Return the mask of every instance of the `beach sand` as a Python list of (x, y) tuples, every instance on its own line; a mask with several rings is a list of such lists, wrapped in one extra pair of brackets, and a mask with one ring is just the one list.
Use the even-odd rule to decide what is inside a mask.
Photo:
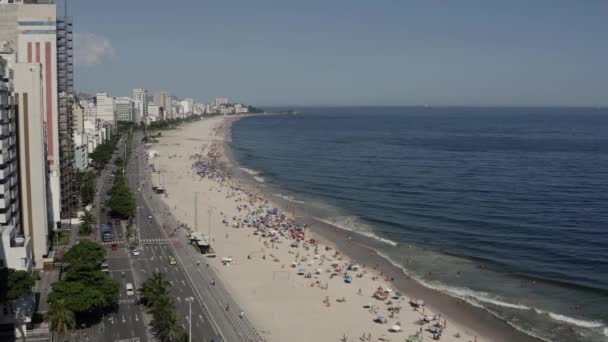
[[(358, 341), (363, 335), (370, 336), (372, 341), (381, 341), (383, 336), (392, 341), (404, 341), (409, 336), (417, 333), (426, 341), (432, 341), (433, 334), (425, 329), (438, 322), (447, 322), (447, 327), (441, 337), (441, 341), (505, 341), (511, 338), (495, 338), (491, 330), (479, 328), (481, 323), (473, 325), (471, 319), (459, 319), (459, 313), (453, 304), (446, 313), (431, 303), (445, 303), (451, 299), (415, 298), (425, 300), (426, 306), (414, 308), (407, 302), (416, 295), (432, 295), (430, 291), (421, 291), (419, 286), (395, 278), (396, 284), (374, 267), (381, 259), (370, 250), (368, 259), (362, 251), (349, 248), (350, 239), (357, 240), (356, 236), (341, 235), (341, 241), (329, 227), (325, 234), (314, 234), (319, 228), (313, 226), (313, 232), (306, 231), (306, 241), (312, 237), (321, 241), (318, 247), (318, 259), (315, 259), (315, 247), (309, 246), (307, 251), (301, 242), (298, 248), (291, 247), (291, 240), (283, 238), (280, 243), (271, 243), (260, 235), (254, 235), (254, 228), (234, 228), (235, 218), (244, 218), (248, 211), (266, 203), (260, 199), (250, 203), (252, 187), (231, 177), (221, 183), (217, 177), (213, 179), (197, 176), (192, 166), (195, 161), (190, 157), (198, 153), (204, 158), (210, 151), (214, 151), (225, 168), (229, 170), (231, 162), (224, 151), (224, 140), (232, 118), (216, 117), (181, 126), (177, 130), (164, 131), (158, 142), (149, 147), (159, 153), (154, 162), (161, 175), (153, 173), (149, 178), (153, 184), (162, 184), (167, 191), (164, 200), (178, 220), (190, 227), (195, 227), (194, 208), (195, 192), (198, 197), (197, 231), (210, 235), (217, 259), (200, 257), (214, 269), (249, 319), (267, 341), (341, 341)], [(333, 268), (330, 260), (338, 262), (342, 271), (351, 260), (350, 255), (356, 256), (361, 270), (348, 272), (352, 277), (352, 283), (346, 283), (342, 273), (332, 278)], [(392, 289), (391, 296), (398, 292), (404, 295), (399, 299), (379, 300), (371, 297), (379, 287)], [(417, 323), (426, 316), (442, 315), (439, 319), (422, 325)], [(234, 261), (225, 267), (220, 260), (229, 256)], [(402, 332), (390, 332), (390, 328), (399, 323)], [(311, 274), (310, 278), (297, 274), (300, 268)], [(400, 307), (399, 313), (391, 314), (388, 309), (392, 307)], [(373, 320), (382, 315), (387, 323), (378, 323)], [(267, 200), (275, 199), (258, 192), (255, 197), (262, 197)], [(275, 203), (269, 202), (264, 209), (275, 207)], [(336, 247), (349, 255), (336, 254)], [(236, 185), (248, 190), (233, 190)], [(236, 207), (244, 205), (248, 207), (239, 211)], [(317, 280), (321, 286), (310, 286)], [(316, 269), (322, 269), (321, 274), (314, 274)], [(337, 302), (338, 298), (344, 298), (345, 302)], [(295, 269), (291, 264), (297, 261)], [(361, 278), (356, 275), (365, 273)]]

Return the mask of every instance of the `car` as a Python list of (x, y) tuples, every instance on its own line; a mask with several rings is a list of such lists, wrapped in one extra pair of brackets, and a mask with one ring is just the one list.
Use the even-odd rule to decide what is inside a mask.
[(140, 251), (137, 249), (133, 249), (132, 251), (132, 255), (134, 256), (138, 256), (140, 255)]
[(174, 257), (170, 257), (169, 260), (169, 264), (172, 265), (176, 265), (176, 259)]
[(149, 214), (148, 219), (150, 219), (151, 221), (152, 218), (151, 214), (150, 216)]
[(140, 187), (136, 190), (141, 191), (141, 187)]
[(129, 297), (130, 296), (134, 295), (134, 291), (133, 284), (131, 283), (126, 283), (126, 293)]

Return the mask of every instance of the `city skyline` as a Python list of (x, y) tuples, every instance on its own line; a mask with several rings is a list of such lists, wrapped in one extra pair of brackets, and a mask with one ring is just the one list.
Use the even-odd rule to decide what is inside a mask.
[[(116, 94), (128, 95), (132, 88), (143, 87), (150, 90), (165, 89), (186, 98), (206, 100), (226, 95), (263, 106), (278, 105), (537, 105), (604, 106), (608, 104), (605, 90), (608, 86), (608, 52), (602, 38), (608, 29), (603, 16), (608, 8), (607, 2), (539, 1), (532, 5), (521, 0), (502, 4), (473, 1), (454, 3), (438, 1), (379, 2), (371, 3), (335, 1), (328, 4), (324, 2), (289, 3), (266, 1), (224, 4), (183, 1), (179, 6), (163, 1), (102, 2), (80, 1), (70, 3), (69, 12), (78, 18), (75, 42), (77, 59), (76, 88), (91, 93), (103, 89)], [(106, 25), (111, 16), (113, 25)]]

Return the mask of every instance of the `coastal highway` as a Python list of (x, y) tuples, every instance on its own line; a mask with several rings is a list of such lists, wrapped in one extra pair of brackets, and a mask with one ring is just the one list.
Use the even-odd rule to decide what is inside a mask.
[[(246, 316), (240, 316), (241, 310), (211, 268), (206, 267), (206, 258), (189, 243), (183, 232), (177, 231), (172, 235), (178, 223), (160, 197), (152, 191), (151, 177), (141, 139), (141, 132), (136, 132), (133, 139), (133, 150), (129, 163), (128, 180), (135, 193), (139, 208), (136, 220), (139, 224), (143, 253), (139, 258), (141, 263), (133, 264), (137, 275), (141, 265), (141, 274), (145, 277), (155, 270), (166, 272), (173, 285), (173, 292), (179, 314), (183, 317), (188, 317), (189, 304), (183, 298), (193, 298), (191, 305), (192, 311), (192, 331), (193, 341), (210, 341), (212, 336), (219, 335), (226, 341), (235, 341), (258, 342), (263, 340)], [(176, 257), (177, 265), (169, 265), (168, 256)]]
[[(138, 304), (138, 294), (130, 295), (126, 294), (126, 284), (131, 283), (136, 287), (135, 277), (131, 267), (131, 261), (125, 245), (121, 245), (120, 249), (114, 250), (108, 248), (107, 260), (109, 268), (109, 276), (119, 282), (119, 303), (117, 311), (104, 316), (102, 323), (101, 341), (128, 342), (145, 342), (150, 341), (145, 323), (143, 310)], [(101, 173), (98, 181), (97, 194), (95, 198), (96, 217), (98, 222), (97, 237), (98, 241), (102, 241), (101, 234), (101, 225), (110, 221), (109, 213), (100, 204), (105, 203), (105, 195), (111, 188), (113, 179), (110, 173), (117, 168), (112, 164), (119, 153), (117, 153)], [(112, 233), (114, 241), (119, 242), (124, 240), (124, 231), (118, 226), (114, 226)], [(117, 152), (123, 151), (124, 145), (124, 138), (118, 144)]]
[[(192, 341), (210, 341), (219, 334), (217, 324), (209, 317), (203, 303), (203, 298), (184, 268), (186, 262), (192, 265), (192, 261), (181, 260), (175, 251), (192, 247), (169, 236), (162, 228), (162, 216), (149, 208), (148, 199), (152, 196), (159, 196), (152, 193), (149, 184), (141, 177), (144, 166), (143, 150), (140, 143), (142, 135), (135, 131), (133, 138), (132, 149), (127, 171), (127, 180), (136, 198), (138, 207), (135, 223), (139, 231), (140, 256), (129, 256), (130, 265), (134, 273), (134, 280), (138, 287), (154, 272), (164, 272), (171, 285), (171, 291), (179, 320), (183, 327), (188, 331), (190, 317), (192, 317)], [(234, 331), (222, 329), (222, 334), (226, 341), (242, 341)], [(173, 256), (177, 261), (177, 265), (170, 265), (169, 261)]]

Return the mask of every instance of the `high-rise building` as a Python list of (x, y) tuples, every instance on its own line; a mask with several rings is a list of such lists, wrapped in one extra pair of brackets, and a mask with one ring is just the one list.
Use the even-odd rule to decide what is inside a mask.
[(110, 96), (105, 92), (101, 92), (96, 94), (96, 118), (101, 121), (105, 123), (109, 123), (114, 126), (115, 125), (114, 108), (114, 97)]
[(47, 164), (46, 135), (44, 117), (44, 85), (42, 68), (40, 64), (32, 63), (17, 63), (15, 69), (15, 94), (17, 105), (17, 117), (18, 137), (17, 142), (19, 158), (19, 173), (20, 193), (21, 223), (25, 237), (31, 238), (34, 264), (37, 269), (43, 268), (44, 259), (50, 250), (53, 224), (52, 212), (48, 209), (51, 204), (48, 192), (49, 176)]
[(156, 91), (153, 98), (155, 104), (162, 108), (161, 120), (173, 118), (173, 114), (171, 97), (169, 93), (165, 91)]
[(224, 97), (220, 97), (215, 99), (215, 105), (216, 109), (219, 109), (221, 105), (225, 105), (228, 104), (228, 99)]
[(61, 167), (60, 143), (59, 138), (58, 89), (59, 76), (57, 72), (57, 26), (56, 5), (49, 1), (15, 1), (11, 4), (6, 1), (0, 4), (0, 43), (12, 52), (12, 60), (17, 63), (32, 63), (41, 65), (43, 82), (43, 89), (42, 94), (44, 107), (43, 114), (46, 130), (46, 143), (49, 178), (49, 194), (51, 198), (51, 206), (50, 210), (54, 221), (58, 221), (62, 212)]
[(21, 228), (20, 211), (19, 167), (17, 147), (16, 116), (16, 107), (13, 81), (14, 77), (13, 70), (9, 68), (8, 60), (0, 56), (0, 130), (1, 134), (0, 141), (0, 247), (0, 268), (9, 267), (14, 269), (31, 271), (32, 267), (31, 259), (31, 240), (24, 235)]
[(71, 17), (57, 17), (56, 26), (57, 48), (56, 48), (58, 107), (58, 127), (61, 197), (61, 219), (69, 219), (75, 217), (78, 208), (79, 196), (75, 165), (75, 148), (73, 140), (73, 104), (75, 100), (73, 89), (73, 62), (72, 21)]
[(128, 97), (116, 97), (114, 100), (114, 114), (117, 122), (133, 122), (134, 115), (135, 109), (134, 102)]
[(148, 116), (148, 92), (144, 89), (137, 88), (132, 90), (132, 98), (135, 104), (135, 109), (136, 111), (134, 121), (137, 122), (142, 121), (144, 117)]

